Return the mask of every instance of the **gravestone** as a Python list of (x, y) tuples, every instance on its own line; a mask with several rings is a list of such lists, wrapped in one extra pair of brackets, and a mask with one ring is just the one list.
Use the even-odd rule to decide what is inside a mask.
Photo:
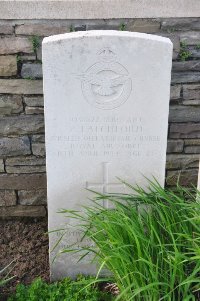
[[(146, 185), (147, 181), (144, 177), (150, 178), (154, 177), (164, 186), (168, 119), (172, 49), (172, 44), (169, 39), (151, 35), (127, 32), (109, 31), (91, 31), (85, 32), (69, 33), (45, 38), (43, 44), (43, 63), (44, 83), (47, 172), (49, 230), (61, 229), (68, 222), (66, 234), (61, 243), (50, 253), (51, 275), (53, 280), (66, 276), (75, 276), (80, 273), (85, 274), (95, 274), (96, 267), (89, 263), (89, 259), (85, 258), (82, 262), (77, 263), (77, 255), (69, 253), (57, 257), (52, 264), (52, 260), (57, 252), (64, 247), (68, 247), (74, 242), (79, 249), (80, 244), (87, 245), (90, 241), (80, 242), (80, 233), (74, 221), (57, 213), (61, 208), (79, 210), (84, 205), (88, 204), (88, 200), (91, 196), (87, 188), (105, 193), (114, 192), (127, 192), (126, 187), (117, 179), (120, 178), (132, 184)], [(53, 248), (60, 234), (53, 232), (50, 236), (50, 249)], [(106, 202), (103, 206), (110, 207)]]

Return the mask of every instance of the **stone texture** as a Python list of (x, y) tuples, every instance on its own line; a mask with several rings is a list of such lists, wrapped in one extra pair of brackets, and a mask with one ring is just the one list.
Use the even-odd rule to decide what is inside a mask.
[(167, 153), (179, 153), (183, 151), (184, 141), (182, 140), (178, 140), (178, 139), (176, 140), (168, 140), (167, 145)]
[(196, 100), (198, 99), (194, 99), (190, 100), (182, 100), (182, 104), (188, 106), (192, 105), (196, 106), (200, 106), (200, 99)]
[(169, 32), (180, 31), (184, 31), (199, 30), (200, 28), (200, 22), (199, 18), (170, 18), (162, 20), (161, 25), (161, 29), (165, 30)]
[(6, 34), (4, 35), (12, 34), (14, 31), (14, 27), (10, 24), (0, 24), (0, 34)]
[(156, 33), (157, 35), (165, 37), (170, 39), (173, 44), (173, 60), (177, 59), (180, 51), (180, 41), (179, 36), (175, 35), (177, 34), (163, 32), (160, 32)]
[(180, 35), (180, 41), (186, 43), (186, 45), (195, 45), (195, 46), (199, 44), (200, 44), (200, 32), (196, 31), (198, 32), (185, 32)]
[(23, 37), (16, 37), (10, 36), (12, 37), (0, 37), (0, 54), (12, 54), (20, 52), (28, 53), (32, 53), (33, 52), (32, 48), (32, 44), (30, 39)]
[(22, 78), (42, 78), (42, 64), (40, 63), (24, 63), (22, 66), (21, 74)]
[(182, 106), (178, 105), (180, 106), (172, 106), (170, 107), (169, 116), (169, 122), (200, 122), (200, 107), (188, 106)]
[(26, 137), (8, 138), (9, 137), (0, 138), (0, 156), (3, 157), (10, 156), (14, 156), (27, 155), (31, 153), (30, 147), (30, 143), (29, 138), (25, 136)]
[(89, 22), (89, 24), (85, 25), (75, 25), (74, 28), (75, 31), (85, 31), (86, 29), (89, 30), (119, 30), (120, 28), (120, 24), (119, 22), (116, 24), (105, 22), (105, 20), (98, 20), (98, 22), (92, 21), (94, 22)]
[(0, 56), (0, 76), (12, 76), (17, 74), (17, 61), (16, 56), (8, 55), (6, 56)]
[(0, 159), (0, 173), (4, 173), (5, 172), (4, 169), (4, 163), (3, 159)]
[(173, 62), (172, 67), (173, 72), (177, 72), (182, 71), (180, 72), (191, 71), (200, 71), (200, 61), (196, 60), (191, 60), (193, 61), (185, 61)]
[(5, 163), (6, 171), (8, 173), (42, 173), (46, 171), (45, 161), (46, 160), (42, 158), (38, 158), (33, 156), (28, 156), (30, 157), (23, 157), (11, 158), (7, 159)]
[(192, 72), (184, 73), (186, 72), (180, 73), (182, 72), (178, 73), (172, 72), (172, 84), (183, 83), (195, 83), (200, 81), (200, 72)]
[(32, 151), (34, 155), (39, 156), (45, 156), (45, 144), (43, 143), (32, 143)]
[(18, 174), (14, 175), (8, 174), (0, 174), (0, 189), (6, 189), (23, 190), (27, 190), (42, 189), (46, 188), (46, 175), (44, 174)]
[(170, 99), (172, 100), (177, 99), (181, 98), (180, 97), (181, 86), (179, 85), (174, 85), (176, 86), (171, 86), (170, 91)]
[(168, 186), (176, 186), (176, 185), (178, 181), (180, 185), (185, 186), (190, 186), (195, 185), (193, 186), (197, 187), (198, 169), (190, 169), (192, 170), (176, 171), (168, 171), (167, 173), (166, 182)]
[(44, 114), (44, 108), (40, 107), (28, 107), (28, 105), (25, 109), (25, 113), (28, 115), (33, 114)]
[(184, 145), (187, 146), (192, 146), (196, 145), (200, 146), (200, 139), (185, 139), (184, 141)]
[(42, 217), (46, 216), (46, 211), (44, 207), (42, 206), (30, 206), (16, 205), (18, 206), (8, 207), (1, 207), (0, 210), (0, 216), (1, 218), (12, 217)]
[(24, 97), (24, 101), (27, 106), (32, 107), (43, 107), (44, 105), (44, 98), (40, 96), (34, 97), (28, 96), (30, 97)]
[(32, 138), (32, 143), (37, 142), (35, 143), (40, 142), (44, 143), (45, 141), (45, 135), (33, 135)]
[(200, 138), (200, 123), (184, 123), (176, 124), (176, 123), (170, 125), (169, 137), (172, 138)]
[(199, 159), (200, 159), (199, 155), (194, 154), (196, 155), (178, 154), (169, 154), (171, 155), (167, 155), (166, 168), (167, 170), (174, 169), (178, 169), (182, 170), (192, 168), (198, 168), (199, 164)]
[(16, 194), (14, 190), (0, 190), (0, 207), (3, 206), (15, 206), (17, 202), (17, 198)]
[(125, 28), (125, 30), (130, 31), (146, 33), (155, 33), (159, 31), (160, 29), (160, 22), (156, 20), (151, 20), (135, 19), (137, 20), (129, 21)]
[(28, 54), (30, 55), (26, 54), (21, 54), (20, 57), (19, 56), (21, 62), (28, 61), (35, 61), (36, 59), (36, 55), (34, 54)]
[[(185, 153), (192, 154), (200, 154), (200, 146), (186, 146), (184, 149)], [(200, 157), (199, 155), (199, 160), (197, 161), (200, 161)]]
[(192, 100), (194, 99), (199, 100), (200, 98), (200, 84), (197, 85), (183, 85), (183, 99), (184, 99), (188, 100), (186, 99)]
[(37, 115), (39, 116), (33, 115), (19, 115), (21, 116), (4, 117), (0, 119), (0, 135), (6, 136), (7, 135), (20, 135), (36, 133), (43, 133), (44, 131), (44, 119), (42, 115)]
[(6, 115), (15, 114), (19, 113), (23, 111), (22, 97), (19, 95), (0, 95), (0, 115)]
[(28, 191), (24, 190), (18, 191), (19, 203), (19, 204), (24, 205), (46, 205), (47, 201), (46, 190), (44, 189), (39, 189), (35, 190), (30, 190)]
[(44, 36), (48, 36), (60, 34), (69, 32), (70, 30), (70, 26), (59, 24), (57, 23), (56, 25), (52, 20), (51, 22), (41, 23), (41, 22), (38, 24), (29, 24), (17, 25), (15, 29), (15, 33), (21, 35), (29, 35)]
[(17, 79), (0, 79), (0, 93), (3, 94), (43, 94), (42, 81), (40, 80), (35, 80)]
[(191, 58), (194, 59), (199, 59), (200, 57), (200, 48), (198, 48), (195, 46), (189, 46), (188, 48), (191, 53)]

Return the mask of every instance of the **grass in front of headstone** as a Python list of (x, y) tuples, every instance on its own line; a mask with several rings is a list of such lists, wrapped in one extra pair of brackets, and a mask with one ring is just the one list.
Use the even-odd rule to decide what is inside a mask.
[[(105, 195), (97, 193), (90, 207), (84, 207), (85, 214), (67, 210), (62, 210), (63, 213), (78, 220), (82, 226), (83, 236), (91, 239), (94, 243), (95, 247), (82, 248), (80, 252), (85, 251), (85, 254), (92, 252), (99, 264), (100, 268), (97, 278), (103, 268), (108, 269), (111, 273), (110, 280), (118, 286), (120, 293), (116, 299), (126, 301), (131, 300), (154, 301), (163, 300), (167, 301), (200, 300), (200, 264), (200, 203), (197, 197), (199, 193), (196, 189), (187, 189), (178, 185), (176, 191), (168, 189), (164, 189), (156, 182), (149, 182), (149, 188), (148, 192), (139, 187), (133, 187), (126, 183), (133, 192), (129, 194), (109, 194)], [(112, 203), (111, 209), (107, 209), (100, 204), (106, 200)], [(75, 247), (73, 252), (79, 252)], [(63, 252), (68, 252), (71, 250), (63, 250)]]

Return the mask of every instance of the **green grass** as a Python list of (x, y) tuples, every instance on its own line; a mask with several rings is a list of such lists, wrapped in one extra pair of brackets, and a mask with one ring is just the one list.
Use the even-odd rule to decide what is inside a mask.
[[(200, 204), (196, 199), (197, 191), (177, 186), (176, 191), (164, 189), (156, 182), (150, 182), (148, 193), (139, 187), (133, 187), (127, 184), (131, 190), (130, 194), (115, 194), (103, 195), (97, 193), (90, 207), (84, 207), (85, 214), (76, 211), (62, 210), (63, 214), (76, 219), (83, 232), (83, 237), (88, 237), (95, 243), (95, 247), (80, 250), (80, 260), (84, 256), (82, 251), (94, 253), (94, 260), (98, 261), (101, 268), (105, 268), (111, 271), (112, 276), (110, 280), (116, 283), (120, 291), (117, 300), (130, 301), (128, 300), (141, 301), (156, 301), (160, 300), (171, 301), (185, 301), (194, 300), (200, 290)], [(108, 200), (113, 205), (113, 209), (108, 210), (101, 205), (102, 201)], [(72, 248), (74, 252), (79, 252), (79, 250)], [(70, 250), (63, 250), (64, 253)]]

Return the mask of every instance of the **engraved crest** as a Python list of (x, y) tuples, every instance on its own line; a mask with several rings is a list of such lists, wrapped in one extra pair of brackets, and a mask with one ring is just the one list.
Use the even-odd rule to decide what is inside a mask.
[(131, 80), (128, 72), (126, 68), (116, 61), (116, 55), (112, 49), (106, 46), (97, 53), (100, 61), (96, 63), (91, 66), (82, 74), (78, 76), (81, 81), (81, 86), (83, 94), (86, 100), (92, 105), (98, 108), (103, 109), (111, 109), (116, 108), (123, 104), (128, 98), (131, 92)]

